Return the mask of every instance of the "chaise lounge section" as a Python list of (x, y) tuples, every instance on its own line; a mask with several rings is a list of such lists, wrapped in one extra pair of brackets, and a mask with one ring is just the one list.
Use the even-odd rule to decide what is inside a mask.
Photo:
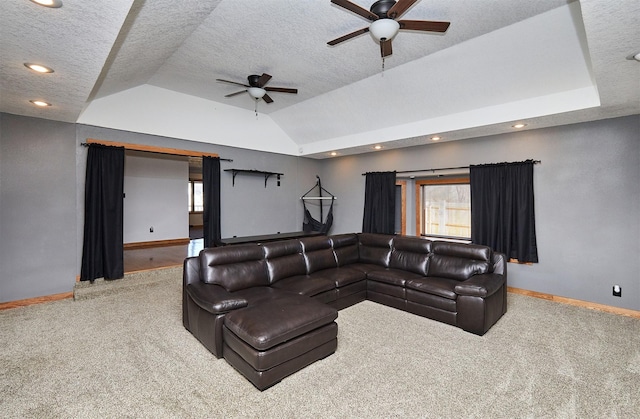
[(218, 358), (223, 357), (261, 391), (302, 368), (333, 353), (337, 346), (337, 311), (366, 299), (452, 325), (478, 335), (486, 333), (506, 311), (507, 277), (505, 256), (484, 246), (435, 241), (417, 237), (362, 233), (352, 233), (329, 236), (318, 236), (259, 244), (249, 244), (205, 249), (196, 257), (187, 258), (184, 263), (183, 284), (183, 324), (202, 344)]

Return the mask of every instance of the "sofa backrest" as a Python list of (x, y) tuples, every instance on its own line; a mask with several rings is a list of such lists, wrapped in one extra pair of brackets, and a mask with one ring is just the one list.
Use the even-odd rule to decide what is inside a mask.
[(389, 267), (390, 256), (391, 252), (391, 243), (394, 236), (392, 235), (364, 233), (358, 234), (359, 244), (359, 261), (362, 263), (369, 263), (379, 265), (385, 267)]
[(315, 237), (309, 237), (300, 239), (305, 260), (308, 274), (324, 269), (337, 268), (337, 262), (332, 247), (332, 243), (330, 238), (326, 236), (317, 236)]
[(264, 243), (262, 246), (266, 263), (269, 281), (272, 284), (281, 279), (299, 275), (305, 275), (307, 270), (306, 263), (302, 250), (302, 246), (299, 240), (295, 239)]
[(207, 283), (220, 285), (230, 292), (251, 287), (269, 285), (269, 279), (263, 254), (263, 250), (261, 246), (254, 244), (207, 248), (201, 251), (199, 256), (201, 281)]
[(432, 241), (420, 237), (402, 236), (397, 236), (393, 238), (389, 266), (390, 268), (399, 269), (426, 276), (428, 272), (429, 258), (432, 248)]
[(449, 278), (463, 281), (474, 275), (488, 273), (490, 272), (491, 248), (482, 245), (466, 244), (437, 241), (432, 243), (432, 249), (433, 253), (430, 259), (428, 270), (428, 275)]
[(358, 235), (354, 233), (348, 233), (346, 234), (333, 235), (329, 237), (335, 256), (336, 261), (338, 266), (342, 266), (359, 262), (359, 248)]

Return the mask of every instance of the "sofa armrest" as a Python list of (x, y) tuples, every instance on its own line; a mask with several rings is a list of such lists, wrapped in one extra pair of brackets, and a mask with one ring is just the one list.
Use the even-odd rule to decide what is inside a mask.
[(505, 282), (503, 275), (495, 274), (481, 274), (479, 275), (475, 275), (460, 284), (455, 286), (455, 292), (459, 295), (480, 297), (485, 298), (492, 295), (500, 289)]
[(201, 308), (213, 314), (222, 314), (240, 308), (246, 307), (248, 303), (246, 299), (234, 296), (219, 285), (198, 282), (188, 284), (186, 290), (189, 297)]

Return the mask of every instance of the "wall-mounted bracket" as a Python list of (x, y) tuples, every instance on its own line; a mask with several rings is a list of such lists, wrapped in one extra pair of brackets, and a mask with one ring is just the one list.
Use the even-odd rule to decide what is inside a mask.
[[(232, 186), (235, 186), (235, 178), (238, 173), (255, 174), (264, 175), (265, 187), (266, 189), (268, 178), (276, 174), (278, 181), (279, 181), (281, 176), (283, 176), (283, 173), (256, 170), (242, 169), (226, 169), (223, 171), (232, 172)], [(277, 185), (280, 186), (280, 181)]]

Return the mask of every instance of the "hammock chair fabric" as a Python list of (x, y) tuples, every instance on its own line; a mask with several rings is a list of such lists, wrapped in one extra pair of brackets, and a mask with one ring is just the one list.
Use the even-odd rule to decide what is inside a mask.
[[(303, 228), (303, 232), (318, 232), (322, 234), (327, 234), (331, 227), (333, 222), (333, 205), (335, 198), (335, 196), (322, 187), (321, 181), (319, 176), (316, 176), (317, 180), (316, 185), (309, 190), (301, 197), (303, 204), (304, 213)], [(316, 199), (320, 200), (320, 221), (312, 217), (305, 203), (305, 199)], [(322, 219), (323, 210), (322, 203), (323, 199), (331, 199), (331, 204), (326, 219), (323, 224)], [(315, 197), (308, 197), (308, 194), (316, 188), (318, 189), (319, 196)], [(322, 195), (323, 191), (329, 195), (329, 197), (323, 197)]]
[(321, 222), (312, 217), (303, 200), (304, 213), (303, 230), (305, 232), (319, 232), (323, 234), (327, 234), (333, 223), (333, 200), (332, 198), (328, 214), (324, 223)]

